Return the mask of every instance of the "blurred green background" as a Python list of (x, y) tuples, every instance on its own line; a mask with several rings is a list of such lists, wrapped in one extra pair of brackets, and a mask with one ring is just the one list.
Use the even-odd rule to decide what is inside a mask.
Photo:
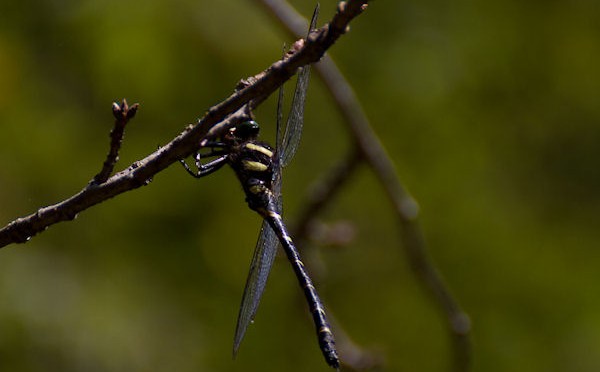
[[(402, 179), (421, 205), (421, 221), (431, 255), (473, 322), (473, 371), (600, 371), (600, 222), (600, 68), (600, 3), (592, 0), (539, 2), (497, 1), (376, 1), (330, 52), (353, 85)], [(26, 244), (0, 249), (0, 371), (326, 371), (300, 291), (285, 259), (277, 260), (254, 326), (250, 327), (237, 359), (231, 360), (232, 339), (239, 302), (261, 220), (247, 208), (235, 175), (227, 169), (201, 181), (192, 180), (176, 165), (157, 175), (151, 184), (85, 211), (73, 222), (58, 224)], [(0, 215), (1, 225), (76, 193), (99, 171), (108, 147), (108, 133), (112, 125), (111, 102), (125, 98), (142, 106), (127, 130), (119, 170), (170, 140), (214, 104), (229, 95), (238, 80), (261, 71), (280, 56), (285, 33), (251, 1), (129, 0), (114, 1), (26, 0), (0, 3)], [(371, 172), (362, 167), (323, 218), (324, 222), (349, 221), (356, 227), (356, 238), (345, 248), (320, 251), (327, 269), (320, 281), (320, 295), (356, 342), (385, 354), (389, 371), (447, 371), (450, 365), (449, 346), (442, 319), (411, 275), (399, 245), (397, 226), (387, 201)], [(314, 77), (309, 91), (302, 147), (286, 173), (284, 188), (287, 220), (293, 221), (309, 185), (350, 147), (344, 126), (320, 80)], [(275, 107), (271, 99), (256, 114), (271, 140)], [(336, 2), (321, 0), (321, 24), (332, 16)], [(294, 1), (304, 16), (311, 15), (313, 2)]]

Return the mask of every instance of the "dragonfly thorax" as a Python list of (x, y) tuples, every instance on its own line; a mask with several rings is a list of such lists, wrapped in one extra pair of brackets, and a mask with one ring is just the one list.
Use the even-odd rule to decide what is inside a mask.
[(256, 210), (267, 207), (271, 193), (274, 169), (274, 150), (266, 143), (254, 140), (248, 140), (243, 142), (234, 144), (230, 149), (228, 160), (230, 165), (235, 172), (243, 188), (246, 195), (246, 200), (251, 209)]

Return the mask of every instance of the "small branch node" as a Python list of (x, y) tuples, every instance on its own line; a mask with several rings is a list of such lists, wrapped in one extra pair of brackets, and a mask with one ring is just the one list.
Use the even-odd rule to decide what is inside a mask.
[(93, 184), (100, 184), (106, 182), (113, 170), (115, 165), (119, 158), (118, 154), (121, 147), (124, 136), (124, 129), (129, 120), (133, 118), (137, 112), (139, 106), (138, 102), (130, 106), (124, 98), (120, 104), (113, 102), (112, 107), (113, 116), (115, 117), (115, 122), (113, 128), (110, 133), (111, 142), (109, 151), (103, 164), (102, 170), (95, 176), (91, 182)]

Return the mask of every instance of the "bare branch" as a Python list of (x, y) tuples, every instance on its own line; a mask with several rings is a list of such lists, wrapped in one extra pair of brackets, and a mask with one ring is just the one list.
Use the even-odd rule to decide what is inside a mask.
[[(216, 136), (236, 122), (232, 119), (239, 115), (244, 105), (249, 103), (252, 109), (263, 101), (282, 84), (295, 74), (300, 67), (318, 61), (329, 47), (347, 31), (348, 24), (366, 8), (367, 0), (350, 0), (339, 7), (330, 23), (312, 33), (306, 42), (297, 44), (297, 49), (283, 60), (279, 60), (253, 79), (250, 83), (235, 92), (228, 98), (219, 104), (210, 108), (202, 119), (172, 140), (169, 144), (111, 177), (102, 184), (91, 183), (78, 193), (63, 201), (50, 206), (41, 208), (35, 213), (15, 220), (0, 230), (0, 248), (12, 243), (23, 243), (55, 223), (73, 219), (80, 212), (94, 205), (125, 192), (149, 183), (154, 175), (180, 159), (188, 156), (194, 152), (210, 132), (210, 136)], [(212, 130), (211, 129), (228, 118), (227, 123)]]
[(106, 181), (112, 172), (116, 163), (118, 160), (118, 155), (124, 135), (124, 130), (126, 125), (135, 115), (139, 106), (138, 102), (130, 107), (125, 98), (120, 105), (114, 102), (112, 108), (115, 121), (113, 128), (110, 133), (111, 142), (110, 144), (110, 148), (105, 161), (104, 161), (102, 170), (95, 176), (92, 182), (96, 184), (100, 184)]
[(310, 227), (316, 216), (328, 205), (332, 203), (336, 195), (349, 180), (362, 161), (361, 153), (355, 148), (352, 148), (347, 155), (327, 171), (323, 173), (322, 177), (312, 185), (301, 210), (294, 226), (293, 235), (298, 245), (302, 245), (303, 242), (309, 234)]

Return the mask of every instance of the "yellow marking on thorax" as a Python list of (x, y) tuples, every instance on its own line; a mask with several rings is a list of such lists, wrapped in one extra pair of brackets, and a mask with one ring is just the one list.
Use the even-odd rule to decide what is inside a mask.
[(253, 143), (248, 143), (244, 146), (247, 148), (251, 150), (260, 152), (269, 157), (273, 157), (273, 152), (267, 148), (263, 146), (257, 145)]
[(249, 190), (252, 194), (258, 194), (265, 191), (266, 190), (268, 191), (264, 185), (254, 185), (250, 187)]
[(254, 161), (244, 160), (242, 162), (245, 170), (252, 171), (256, 171), (260, 172), (268, 170), (268, 166), (262, 163)]

